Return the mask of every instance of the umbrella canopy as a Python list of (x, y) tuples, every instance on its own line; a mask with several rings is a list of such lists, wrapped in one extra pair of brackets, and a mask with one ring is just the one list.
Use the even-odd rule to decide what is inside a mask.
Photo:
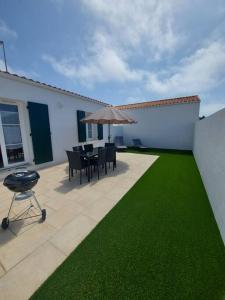
[(112, 106), (107, 106), (103, 108), (102, 108), (86, 117), (81, 120), (81, 122), (95, 124), (108, 124), (109, 126), (109, 134), (108, 138), (110, 142), (110, 124), (129, 124), (136, 123), (136, 121), (126, 113), (120, 110), (119, 110)]
[(130, 124), (135, 123), (137, 122), (126, 113), (120, 110), (119, 110), (112, 106), (107, 106), (103, 108), (102, 108), (86, 117), (81, 120), (81, 122), (87, 123), (98, 124)]

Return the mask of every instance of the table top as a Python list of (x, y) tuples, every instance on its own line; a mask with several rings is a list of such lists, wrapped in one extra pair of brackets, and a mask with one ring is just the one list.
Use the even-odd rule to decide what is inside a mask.
[(86, 158), (90, 158), (94, 157), (98, 155), (98, 148), (94, 148), (93, 151), (87, 152), (82, 152), (81, 156)]

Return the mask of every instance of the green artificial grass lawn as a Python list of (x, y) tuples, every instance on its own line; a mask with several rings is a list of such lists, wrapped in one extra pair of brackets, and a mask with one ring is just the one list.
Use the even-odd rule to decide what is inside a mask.
[(203, 185), (195, 162), (191, 153), (174, 151), (152, 151), (144, 152), (150, 154), (160, 154), (159, 158), (153, 165), (79, 246), (33, 295), (31, 299), (155, 299), (178, 300), (224, 299), (225, 295), (225, 250)]

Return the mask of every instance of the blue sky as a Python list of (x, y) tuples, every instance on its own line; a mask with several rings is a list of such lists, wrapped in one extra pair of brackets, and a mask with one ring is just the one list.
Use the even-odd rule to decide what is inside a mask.
[[(53, 0), (32, 1), (28, 0), (0, 0), (0, 40), (4, 40), (5, 44), (9, 70), (14, 73), (21, 74), (25, 76), (114, 104), (121, 104), (188, 95), (199, 94), (202, 101), (201, 108), (201, 114), (210, 114), (225, 106), (225, 0), (172, 0), (168, 1), (150, 0)], [(4, 69), (2, 51), (0, 51), (0, 69)]]

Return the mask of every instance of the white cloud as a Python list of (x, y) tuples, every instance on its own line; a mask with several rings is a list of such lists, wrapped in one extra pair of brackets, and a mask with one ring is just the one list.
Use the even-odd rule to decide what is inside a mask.
[(51, 64), (54, 70), (62, 74), (71, 79), (76, 79), (80, 80), (84, 84), (89, 86), (96, 82), (117, 81), (122, 82), (127, 81), (142, 80), (142, 72), (135, 70), (131, 69), (124, 59), (122, 54), (116, 48), (110, 47), (110, 43), (108, 43), (107, 38), (103, 33), (97, 33), (93, 39), (93, 44), (89, 50), (89, 55), (86, 59), (82, 64), (78, 63), (76, 59), (65, 59), (57, 60), (53, 57), (49, 55), (43, 55), (43, 59)]
[(4, 21), (0, 19), (0, 33), (1, 39), (4, 38), (14, 38), (14, 39), (18, 37), (18, 36), (17, 32), (9, 27)]
[(92, 30), (93, 34), (83, 55), (86, 59), (78, 60), (74, 58), (65, 58), (57, 59), (49, 55), (44, 55), (43, 59), (52, 65), (54, 70), (72, 79), (75, 79), (86, 85), (92, 85), (97, 82), (118, 81), (116, 82), (135, 81), (141, 81), (144, 77), (145, 71), (130, 66), (129, 59), (145, 49), (148, 54), (148, 59), (159, 59), (162, 54), (166, 52), (171, 53), (181, 42), (180, 35), (175, 31), (173, 26), (177, 0), (172, 2), (151, 0), (147, 1), (143, 0), (135, 0), (131, 2), (127, 0), (116, 1), (92, 0), (80, 0), (92, 15), (95, 19)]
[(81, 0), (84, 4), (100, 22), (99, 26), (104, 27), (107, 34), (113, 42), (114, 45), (124, 48), (132, 47), (137, 50), (145, 45), (148, 52), (155, 56), (157, 53), (157, 57), (165, 52), (170, 52), (180, 45), (181, 40), (180, 34), (175, 30), (174, 19), (178, 6), (177, 4), (184, 1), (173, 0), (175, 1), (141, 0), (119, 0), (121, 1), (114, 0), (110, 1), (100, 0)]
[(224, 82), (225, 78), (225, 43), (220, 41), (215, 41), (210, 44), (206, 47), (198, 49), (195, 53), (188, 57), (182, 60), (176, 69), (171, 71), (167, 70), (171, 75), (161, 79), (157, 74), (150, 74), (149, 79), (147, 83), (147, 87), (149, 91), (153, 91), (159, 94), (184, 93), (190, 94), (194, 93), (204, 92), (214, 88)]

